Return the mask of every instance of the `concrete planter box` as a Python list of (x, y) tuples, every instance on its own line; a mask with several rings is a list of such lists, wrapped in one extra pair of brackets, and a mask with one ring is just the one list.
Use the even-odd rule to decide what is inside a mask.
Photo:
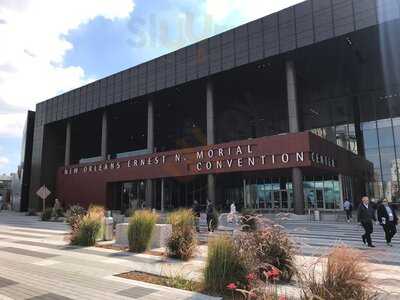
[[(172, 228), (171, 224), (156, 224), (154, 229), (153, 234), (150, 245), (150, 249), (165, 247), (170, 236), (172, 232)], [(116, 245), (127, 246), (129, 245), (128, 236), (127, 231), (128, 233), (128, 223), (121, 223), (116, 225)]]

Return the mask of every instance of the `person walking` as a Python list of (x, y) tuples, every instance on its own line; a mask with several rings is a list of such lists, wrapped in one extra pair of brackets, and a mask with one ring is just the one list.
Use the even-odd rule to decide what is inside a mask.
[(195, 224), (196, 230), (199, 234), (200, 231), (199, 220), (200, 220), (201, 208), (197, 200), (194, 200), (192, 209), (195, 219)]
[(348, 223), (350, 223), (352, 219), (352, 206), (351, 202), (347, 199), (346, 198), (343, 204), (343, 207), (346, 213), (346, 218)]
[(207, 220), (208, 232), (212, 231), (213, 233), (214, 229), (212, 222), (213, 222), (214, 206), (210, 200), (207, 200), (207, 204), (206, 211)]
[(368, 245), (368, 247), (375, 247), (372, 243), (371, 235), (373, 232), (373, 221), (376, 221), (375, 215), (375, 211), (372, 206), (372, 205), (369, 204), (369, 199), (366, 195), (362, 198), (362, 202), (360, 205), (359, 204), (357, 217), (358, 221), (364, 229), (365, 233), (362, 235), (362, 239), (363, 243)]
[(398, 223), (398, 219), (395, 208), (391, 205), (389, 203), (387, 199), (385, 198), (379, 206), (377, 212), (378, 219), (379, 223), (383, 228), (384, 229), (386, 242), (388, 246), (392, 247), (391, 241), (394, 236), (397, 232), (397, 231), (396, 227)]

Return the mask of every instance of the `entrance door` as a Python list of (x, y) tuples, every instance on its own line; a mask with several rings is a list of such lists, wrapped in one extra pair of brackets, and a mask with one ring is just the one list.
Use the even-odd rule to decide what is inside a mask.
[(316, 204), (318, 209), (323, 209), (324, 207), (324, 194), (323, 189), (316, 189)]
[(275, 191), (273, 191), (272, 194), (274, 206), (275, 209), (280, 209), (281, 207), (281, 191), (279, 190)]

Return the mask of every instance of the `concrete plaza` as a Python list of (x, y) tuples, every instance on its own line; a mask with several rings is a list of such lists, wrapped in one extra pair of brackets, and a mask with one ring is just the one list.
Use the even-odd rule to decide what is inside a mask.
[[(203, 295), (120, 278), (112, 275), (135, 270), (156, 274), (173, 275), (182, 274), (185, 278), (200, 279), (207, 251), (205, 246), (201, 246), (197, 257), (189, 262), (184, 263), (158, 256), (143, 254), (135, 254), (93, 247), (85, 248), (68, 246), (66, 239), (68, 228), (64, 223), (42, 222), (36, 217), (27, 217), (21, 214), (5, 212), (0, 212), (0, 299), (38, 299), (144, 299), (194, 299), (205, 300), (214, 298)], [(287, 220), (282, 224), (299, 246), (298, 264), (306, 266), (313, 263), (317, 257), (327, 253), (332, 246), (343, 244), (362, 249), (371, 262), (368, 266), (374, 284), (381, 295), (379, 299), (400, 299), (400, 239), (396, 236), (393, 242), (394, 248), (385, 246), (382, 228), (376, 225), (373, 238), (377, 247), (372, 250), (364, 248), (360, 241), (361, 230), (356, 224), (338, 223), (320, 223)], [(298, 295), (299, 291), (295, 286), (281, 286), (290, 295)]]
[(30, 299), (34, 300), (103, 299), (138, 299), (149, 300), (153, 299), (176, 300), (184, 299), (203, 300), (216, 299), (207, 296), (185, 291), (134, 281), (113, 276), (113, 275), (134, 270), (151, 272), (157, 274), (169, 272), (174, 273), (180, 271), (185, 272), (195, 278), (201, 275), (189, 270), (198, 270), (203, 263), (195, 260), (188, 263), (184, 263), (155, 256), (134, 254), (98, 248), (81, 248), (68, 246), (65, 238), (68, 228), (64, 223), (39, 222), (38, 217), (27, 217), (20, 214), (0, 212), (0, 300), (6, 300), (13, 299), (17, 300)]

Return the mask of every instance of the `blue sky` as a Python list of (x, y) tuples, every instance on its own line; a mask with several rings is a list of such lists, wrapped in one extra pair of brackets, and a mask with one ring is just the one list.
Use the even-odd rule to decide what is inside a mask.
[(300, 0), (112, 0), (22, 0), (18, 1), (4, 0), (0, 2), (0, 39), (5, 47), (0, 47), (0, 174), (15, 172), (20, 160), (22, 130), (28, 108), (34, 110), (37, 103), (92, 81), (133, 66), (228, 29), (300, 2)]

